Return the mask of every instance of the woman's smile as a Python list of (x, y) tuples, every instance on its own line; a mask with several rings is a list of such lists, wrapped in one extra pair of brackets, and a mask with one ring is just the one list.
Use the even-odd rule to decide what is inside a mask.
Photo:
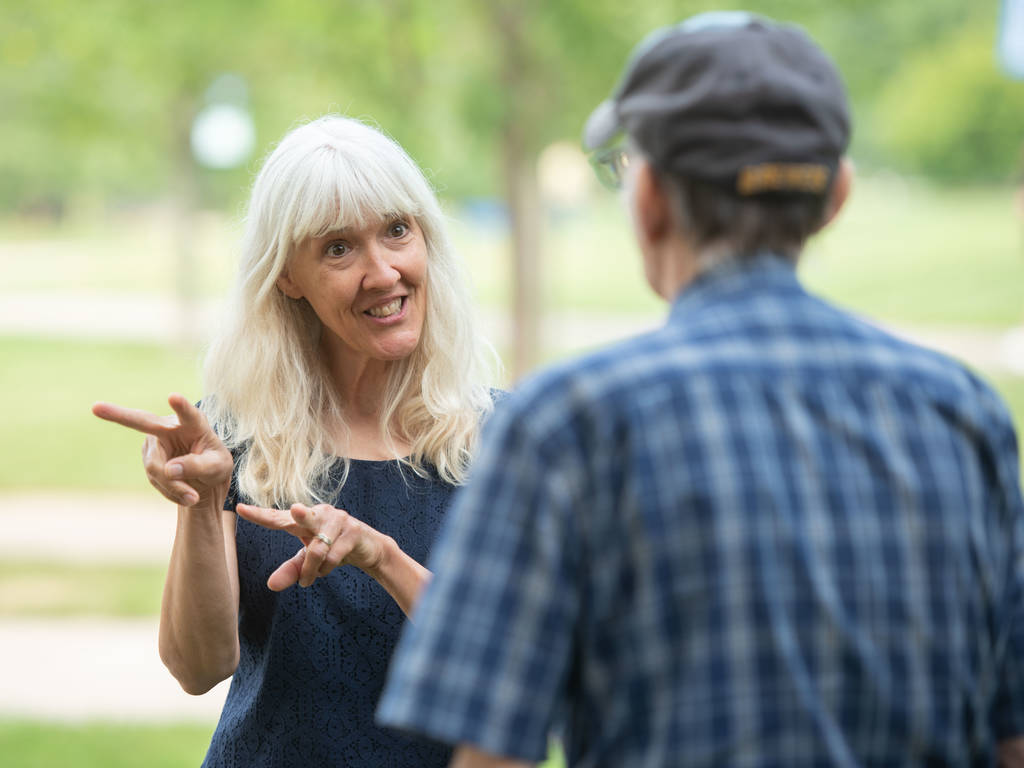
[(392, 299), (387, 300), (368, 309), (363, 313), (381, 322), (393, 322), (401, 320), (406, 314), (406, 296), (399, 296)]

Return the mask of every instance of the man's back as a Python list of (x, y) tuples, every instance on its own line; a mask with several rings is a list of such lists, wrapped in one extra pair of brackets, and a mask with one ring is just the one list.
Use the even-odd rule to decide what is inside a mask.
[(570, 452), (573, 433), (604, 431), (581, 457), (594, 488), (580, 519), (584, 551), (600, 554), (588, 571), (578, 660), (584, 696), (583, 750), (610, 756), (616, 743), (633, 742), (641, 752), (621, 754), (632, 765), (965, 764), (987, 758), (993, 739), (988, 719), (997, 681), (997, 651), (1012, 551), (1010, 499), (997, 496), (999, 489), (1016, 487), (1017, 457), (1011, 425), (991, 392), (957, 364), (899, 341), (805, 294), (787, 264), (764, 258), (752, 268), (719, 270), (693, 285), (676, 304), (668, 326), (643, 340), (604, 353), (570, 376), (569, 391), (583, 392), (565, 425), (546, 436)]
[[(900, 342), (804, 293), (788, 263), (764, 256), (748, 266), (719, 269), (691, 286), (675, 304), (666, 328), (543, 375), (512, 397), (493, 427), (504, 438), (481, 457), (482, 473), (460, 497), (435, 559), (440, 583), (428, 593), (414, 632), (446, 638), (422, 658), (432, 669), (396, 669), (396, 678), (426, 676), (435, 695), (499, 686), (505, 708), (439, 712), (432, 731), (487, 745), (497, 754), (525, 754), (518, 739), (540, 740), (553, 705), (564, 706), (570, 764), (619, 766), (722, 765), (987, 765), (994, 740), (988, 716), (996, 695), (1010, 566), (1020, 544), (1016, 447), (1009, 421), (991, 392), (961, 367), (932, 352)], [(498, 723), (515, 723), (509, 743), (486, 743)], [(474, 561), (448, 559), (474, 541)], [(384, 709), (416, 705), (395, 696)]]

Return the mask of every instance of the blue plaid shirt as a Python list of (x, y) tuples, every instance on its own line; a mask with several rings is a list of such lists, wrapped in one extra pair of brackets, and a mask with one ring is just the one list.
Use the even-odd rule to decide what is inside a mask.
[(666, 327), (537, 376), (504, 403), (489, 423), (472, 482), (457, 496), (429, 565), (436, 574), (400, 644), (378, 715), (383, 722), (518, 759), (541, 760), (556, 725), (572, 766), (990, 766), (996, 740), (1024, 733), (1024, 531), (1016, 439), (1009, 417), (995, 394), (957, 362), (896, 339), (804, 292), (787, 262), (763, 255), (747, 266), (730, 264), (702, 277), (677, 298)]

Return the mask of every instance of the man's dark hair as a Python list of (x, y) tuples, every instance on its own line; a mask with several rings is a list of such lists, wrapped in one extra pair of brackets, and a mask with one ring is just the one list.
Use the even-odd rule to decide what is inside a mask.
[(723, 246), (735, 257), (751, 256), (766, 250), (794, 260), (808, 239), (823, 224), (829, 195), (783, 195), (744, 197), (711, 183), (663, 173), (657, 175), (665, 185), (672, 201), (677, 222), (699, 251), (710, 246)]

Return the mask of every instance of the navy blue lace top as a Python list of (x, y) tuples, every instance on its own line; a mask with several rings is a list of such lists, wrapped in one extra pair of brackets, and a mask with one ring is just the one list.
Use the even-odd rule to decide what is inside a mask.
[[(240, 660), (203, 766), (210, 768), (273, 768), (319, 766), (382, 768), (429, 768), (447, 766), (452, 753), (447, 746), (376, 726), (373, 717), (404, 616), (385, 589), (354, 566), (342, 566), (306, 589), (294, 586), (278, 594), (267, 589), (266, 579), (276, 567), (296, 553), (301, 543), (288, 533), (268, 530), (238, 517), (236, 533), (240, 587)], [(424, 563), (454, 488), (436, 479), (425, 480), (391, 462), (352, 460), (347, 482), (329, 502), (395, 539), (403, 552)], [(234, 481), (224, 508), (233, 510), (237, 501)], [(340, 481), (343, 464), (340, 459), (333, 470)]]

